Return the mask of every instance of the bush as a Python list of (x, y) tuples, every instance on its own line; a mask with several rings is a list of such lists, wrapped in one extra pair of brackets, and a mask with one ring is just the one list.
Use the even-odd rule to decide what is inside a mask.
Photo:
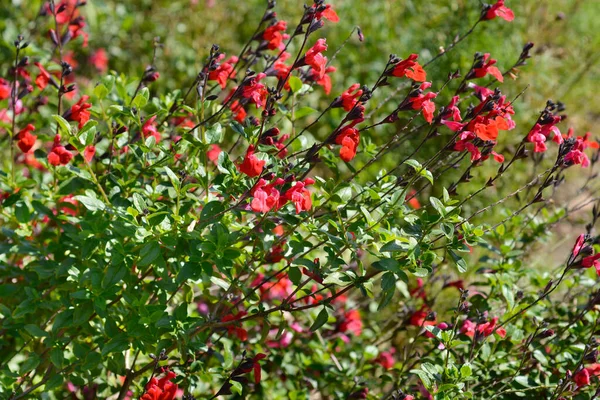
[[(12, 60), (0, 82), (0, 127), (4, 169), (0, 175), (1, 224), (0, 267), (0, 398), (171, 400), (175, 398), (363, 399), (548, 398), (593, 398), (599, 393), (597, 347), (600, 257), (595, 225), (600, 215), (596, 171), (600, 144), (565, 122), (565, 104), (548, 100), (528, 125), (518, 123), (534, 112), (516, 106), (527, 88), (508, 94), (499, 88), (506, 78), (517, 79), (532, 54), (533, 43), (526, 43), (504, 70), (490, 53), (475, 53), (468, 69), (443, 71), (443, 79), (431, 79), (431, 70), (459, 51), (470, 39), (485, 37), (488, 27), (512, 22), (516, 15), (502, 0), (471, 10), (475, 18), (436, 55), (403, 54), (369, 62), (380, 67), (365, 74), (367, 80), (336, 91), (336, 78), (354, 81), (353, 71), (335, 67), (350, 45), (366, 40), (358, 26), (334, 49), (325, 37), (343, 17), (322, 0), (305, 7), (295, 24), (278, 19), (274, 0), (250, 11), (255, 29), (233, 55), (212, 44), (204, 59), (194, 59), (187, 42), (172, 50), (186, 55), (183, 70), (201, 65), (189, 82), (179, 75), (165, 76), (159, 57), (171, 49), (155, 37), (151, 62), (134, 77), (108, 68), (110, 63), (134, 69), (139, 48), (112, 61), (104, 48), (90, 49), (85, 0), (42, 3), (36, 20), (21, 27), (29, 33), (2, 45)], [(122, 16), (90, 13), (107, 24)], [(32, 18), (32, 8), (6, 12)]]

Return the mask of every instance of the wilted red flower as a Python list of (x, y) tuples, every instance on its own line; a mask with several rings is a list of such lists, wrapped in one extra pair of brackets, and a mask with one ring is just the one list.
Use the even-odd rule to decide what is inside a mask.
[(484, 17), (485, 20), (491, 20), (497, 17), (501, 18), (509, 22), (514, 20), (514, 12), (509, 8), (505, 6), (505, 0), (499, 0), (487, 10)]
[(586, 236), (585, 234), (580, 234), (576, 241), (576, 242), (572, 250), (572, 253), (573, 257), (577, 257), (577, 256), (585, 244)]
[(262, 172), (263, 168), (266, 163), (266, 161), (258, 159), (254, 154), (255, 149), (254, 145), (249, 145), (244, 159), (242, 163), (238, 166), (238, 170), (243, 173), (250, 177), (254, 177), (259, 176)]
[(155, 115), (150, 118), (146, 120), (142, 127), (142, 134), (144, 138), (148, 138), (148, 137), (152, 136), (156, 139), (155, 140), (157, 144), (161, 139), (161, 136), (157, 129), (156, 124), (155, 126), (155, 121), (157, 117), (156, 115)]
[(89, 109), (93, 106), (91, 104), (86, 102), (89, 98), (89, 96), (85, 95), (80, 98), (80, 100), (76, 103), (71, 108), (70, 120), (79, 122), (77, 123), (80, 130), (90, 118), (90, 113)]
[(170, 381), (177, 376), (171, 371), (167, 371), (166, 375), (162, 378), (160, 380), (155, 377), (152, 378), (145, 388), (145, 392), (139, 400), (172, 400), (174, 399), (178, 389), (178, 385)]
[(37, 136), (30, 133), (36, 128), (32, 124), (28, 124), (27, 126), (20, 131), (17, 135), (18, 140), (17, 144), (23, 153), (28, 153), (34, 146), (37, 139)]
[(394, 68), (391, 72), (391, 75), (397, 77), (403, 77), (405, 76), (417, 82), (425, 82), (426, 78), (426, 73), (422, 66), (417, 62), (418, 56), (417, 54), (411, 54), (408, 58), (399, 62)]
[(359, 132), (356, 128), (349, 126), (345, 126), (336, 137), (335, 140), (336, 143), (342, 146), (340, 150), (340, 157), (343, 161), (348, 162), (352, 160), (355, 157), (360, 140)]

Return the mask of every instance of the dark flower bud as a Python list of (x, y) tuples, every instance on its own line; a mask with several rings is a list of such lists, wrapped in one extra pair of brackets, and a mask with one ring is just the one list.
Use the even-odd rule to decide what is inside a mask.
[(551, 329), (547, 329), (538, 334), (538, 337), (541, 339), (550, 337), (554, 335), (555, 334), (554, 330)]
[(357, 31), (358, 37), (360, 42), (364, 42), (365, 38), (364, 39), (364, 35), (360, 27), (357, 27)]
[(427, 321), (434, 321), (437, 317), (437, 316), (436, 312), (431, 312), (427, 315), (426, 320)]

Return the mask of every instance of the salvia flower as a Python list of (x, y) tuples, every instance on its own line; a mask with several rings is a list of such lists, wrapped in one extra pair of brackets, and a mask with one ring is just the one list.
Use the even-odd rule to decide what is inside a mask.
[(258, 82), (267, 76), (263, 73), (260, 73), (250, 78), (244, 83), (241, 93), (243, 98), (249, 99), (250, 102), (256, 104), (256, 108), (262, 108), (265, 106), (268, 93), (266, 86)]
[(283, 184), (285, 180), (279, 178), (269, 185), (265, 179), (260, 179), (253, 188), (251, 192), (253, 199), (251, 202), (251, 208), (256, 212), (268, 212), (279, 204), (280, 192), (275, 187)]
[(311, 66), (314, 71), (316, 71), (315, 75), (320, 79), (325, 75), (326, 68), (327, 62), (327, 57), (323, 56), (322, 52), (326, 51), (327, 49), (326, 39), (321, 38), (317, 40), (314, 46), (309, 49), (305, 55), (303, 61), (302, 65), (307, 65)]
[[(323, 5), (318, 8), (314, 15), (315, 19), (319, 20), (323, 19), (323, 18), (335, 23), (339, 22), (339, 17), (331, 5), (327, 4), (328, 5)], [(312, 5), (313, 9), (314, 8), (318, 6)]]
[(473, 77), (477, 78), (481, 78), (489, 74), (495, 78), (500, 82), (505, 81), (501, 72), (495, 65), (498, 61), (490, 58), (490, 53), (485, 53), (475, 67), (472, 72)]
[(345, 111), (350, 111), (356, 105), (363, 93), (363, 90), (360, 89), (360, 84), (357, 83), (352, 85), (337, 98), (334, 102), (333, 107), (343, 107)]
[[(238, 56), (231, 56), (229, 59), (219, 64), (219, 66), (214, 70), (209, 72), (208, 77), (208, 81), (217, 81), (217, 82), (223, 90), (227, 84), (227, 80), (230, 78), (235, 78), (236, 74), (234, 67), (238, 60)], [(220, 54), (216, 60), (220, 61), (225, 58), (225, 54)]]
[(89, 121), (91, 115), (89, 110), (92, 106), (91, 104), (86, 102), (90, 97), (84, 94), (77, 103), (72, 106), (70, 112), (70, 120), (78, 122), (79, 130), (85, 125), (85, 123)]
[(406, 59), (401, 61), (395, 65), (391, 72), (391, 75), (397, 77), (403, 77), (405, 76), (417, 82), (425, 82), (426, 78), (426, 73), (422, 66), (417, 62), (418, 56), (417, 54), (412, 54)]
[(287, 28), (287, 21), (278, 21), (270, 26), (266, 28), (263, 33), (262, 38), (267, 42), (267, 46), (269, 50), (280, 49), (281, 51), (284, 47), (283, 40), (288, 39), (289, 35), (283, 33)]
[(335, 139), (336, 143), (342, 146), (340, 149), (340, 157), (343, 161), (348, 162), (352, 160), (356, 155), (357, 149), (360, 142), (360, 137), (358, 129), (351, 126), (346, 126), (338, 133)]
[(483, 18), (485, 20), (491, 20), (497, 17), (501, 18), (509, 22), (514, 21), (514, 12), (509, 8), (505, 6), (505, 0), (498, 0), (495, 4), (484, 10), (485, 14)]
[(172, 400), (174, 399), (178, 389), (178, 385), (170, 381), (177, 376), (173, 371), (167, 371), (166, 375), (160, 379), (153, 377), (148, 383), (145, 388), (145, 391), (140, 400)]
[(266, 161), (258, 159), (254, 153), (255, 149), (254, 145), (249, 145), (244, 159), (242, 163), (238, 166), (238, 170), (243, 173), (250, 177), (254, 177), (259, 176), (262, 172), (263, 168), (266, 163)]
[(96, 147), (92, 145), (89, 145), (85, 147), (83, 155), (84, 159), (87, 163), (90, 163), (92, 160), (94, 156), (96, 151)]
[(35, 130), (34, 125), (29, 124), (16, 135), (18, 140), (17, 144), (23, 153), (29, 153), (35, 144), (36, 140), (37, 140), (37, 136), (30, 133)]
[(305, 187), (313, 184), (314, 180), (310, 178), (306, 178), (304, 181), (300, 181), (296, 182), (294, 186), (286, 191), (284, 198), (289, 201), (293, 203), (296, 209), (297, 214), (303, 211), (308, 211), (312, 206), (312, 201), (311, 192)]
[(160, 142), (161, 138), (161, 136), (156, 127), (155, 122), (157, 118), (156, 114), (150, 118), (146, 120), (142, 127), (142, 134), (144, 138), (149, 138), (147, 137), (153, 136), (155, 139), (156, 143)]
[(59, 144), (61, 139), (60, 135), (55, 135), (54, 140), (53, 146), (48, 156), (48, 161), (51, 165), (55, 166), (62, 165), (66, 165), (70, 162), (73, 157), (73, 154), (63, 146)]

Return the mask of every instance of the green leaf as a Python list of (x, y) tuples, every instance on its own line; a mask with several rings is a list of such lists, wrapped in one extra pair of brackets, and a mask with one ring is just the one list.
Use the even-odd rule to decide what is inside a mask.
[(29, 324), (24, 327), (27, 332), (31, 335), (35, 337), (46, 337), (50, 336), (49, 333), (43, 330), (39, 327), (37, 325)]
[(80, 195), (79, 196), (75, 196), (75, 199), (82, 203), (87, 209), (91, 211), (103, 210), (107, 207), (106, 206), (102, 201), (96, 198)]
[(218, 123), (212, 126), (208, 129), (206, 130), (205, 135), (207, 144), (211, 144), (218, 143), (222, 142), (223, 138), (223, 131), (222, 126)]
[(140, 254), (141, 259), (137, 263), (138, 266), (145, 266), (149, 265), (159, 257), (160, 253), (160, 246), (157, 241), (152, 241), (148, 243), (141, 249)]
[(429, 201), (435, 210), (436, 211), (442, 216), (442, 218), (446, 216), (446, 208), (442, 202), (438, 199), (433, 196), (429, 198)]
[(102, 357), (110, 353), (117, 352), (121, 352), (125, 350), (129, 347), (129, 343), (127, 338), (122, 333), (109, 341), (102, 349)]
[(134, 106), (138, 107), (136, 108), (141, 108), (145, 106), (148, 102), (149, 98), (149, 91), (147, 87), (143, 87), (138, 93), (132, 102)]
[(179, 178), (169, 167), (165, 166), (166, 167), (163, 167), (165, 172), (166, 172), (171, 182), (171, 183), (175, 189), (179, 189), (179, 187), (180, 183)]
[(52, 115), (52, 118), (58, 123), (60, 132), (65, 135), (70, 136), (71, 132), (71, 129), (68, 121), (63, 118), (62, 116), (58, 115)]
[(310, 331), (314, 332), (324, 325), (328, 320), (329, 317), (327, 308), (323, 307), (321, 311), (319, 313), (316, 319), (310, 328)]
[(290, 281), (296, 285), (296, 286), (300, 284), (301, 280), (302, 274), (299, 268), (297, 267), (293, 267), (293, 266), (289, 268), (288, 274)]
[(307, 106), (300, 108), (294, 112), (294, 120), (297, 120), (307, 116), (316, 112), (317, 110)]
[(302, 87), (303, 84), (302, 83), (301, 79), (295, 76), (290, 76), (288, 82), (291, 89), (293, 93), (297, 93)]
[(464, 259), (459, 256), (453, 251), (449, 249), (448, 248), (448, 252), (455, 263), (457, 265), (459, 272), (464, 273), (467, 271), (467, 265)]

